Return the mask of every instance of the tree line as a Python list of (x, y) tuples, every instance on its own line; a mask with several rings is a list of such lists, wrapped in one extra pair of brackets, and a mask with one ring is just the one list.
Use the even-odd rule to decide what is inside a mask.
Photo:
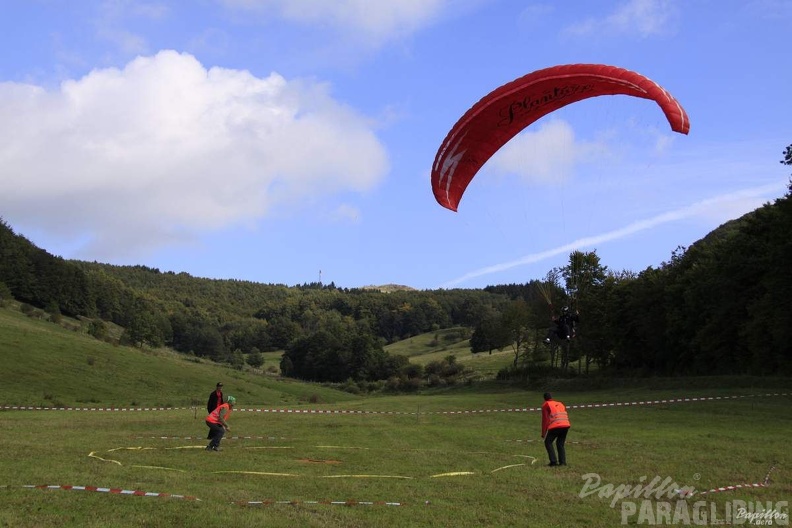
[[(688, 248), (677, 248), (666, 263), (637, 272), (609, 270), (594, 252), (573, 251), (566, 266), (550, 270), (542, 280), (477, 289), (401, 290), (386, 292), (361, 288), (338, 288), (335, 284), (309, 283), (294, 286), (202, 278), (141, 266), (121, 266), (63, 259), (35, 246), (0, 218), (0, 299), (11, 298), (53, 317), (64, 315), (85, 319), (87, 332), (105, 339), (109, 322), (124, 328), (121, 342), (135, 346), (169, 346), (177, 351), (233, 364), (256, 363), (257, 353), (283, 349), (282, 374), (312, 381), (377, 380), (424, 375), (405, 358), (390, 356), (383, 346), (419, 334), (458, 326), (470, 328), (472, 353), (509, 348), (514, 352), (514, 362), (500, 377), (543, 375), (617, 374), (622, 375), (764, 374), (792, 372), (791, 282), (787, 273), (792, 259), (790, 187), (783, 197), (719, 228)], [(576, 336), (569, 345), (545, 346), (542, 341), (552, 318), (564, 304), (580, 314), (581, 322)], [(780, 163), (792, 166), (792, 145), (788, 146)]]
[[(489, 287), (488, 291), (505, 293), (513, 299), (507, 310), (480, 320), (471, 339), (472, 351), (479, 352), (510, 347), (515, 351), (514, 365), (500, 375), (524, 377), (547, 370), (568, 375), (581, 374), (593, 367), (600, 373), (621, 375), (792, 374), (792, 281), (788, 275), (792, 261), (792, 182), (784, 196), (722, 226), (688, 248), (678, 247), (668, 261), (637, 273), (627, 271), (613, 272), (602, 266), (596, 253), (573, 252), (566, 267), (550, 271), (544, 280), (527, 284)], [(568, 345), (545, 347), (541, 344), (542, 311), (546, 322), (562, 303), (581, 313), (580, 333)], [(781, 164), (792, 165), (792, 144), (785, 149)]]
[(154, 347), (167, 346), (177, 351), (235, 365), (247, 363), (256, 366), (260, 352), (283, 350), (282, 374), (313, 381), (378, 380), (416, 373), (404, 357), (392, 357), (384, 351), (384, 345), (424, 333), (454, 326), (472, 327), (484, 314), (503, 309), (509, 299), (483, 290), (395, 291), (387, 293), (370, 289), (343, 289), (332, 284), (310, 283), (294, 286), (243, 281), (206, 279), (142, 266), (118, 266), (100, 263), (66, 260), (39, 249), (0, 218), (0, 298), (16, 299), (32, 314), (39, 313), (53, 317), (68, 316), (86, 320), (86, 331), (99, 338), (107, 338), (109, 323), (123, 328), (120, 344)]

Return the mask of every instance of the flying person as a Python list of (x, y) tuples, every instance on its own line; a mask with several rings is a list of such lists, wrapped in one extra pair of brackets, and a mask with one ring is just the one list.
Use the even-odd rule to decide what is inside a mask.
[(552, 319), (553, 325), (549, 330), (544, 342), (549, 344), (555, 335), (556, 339), (570, 341), (576, 334), (576, 328), (579, 321), (579, 311), (572, 313), (568, 306), (564, 306), (560, 316)]

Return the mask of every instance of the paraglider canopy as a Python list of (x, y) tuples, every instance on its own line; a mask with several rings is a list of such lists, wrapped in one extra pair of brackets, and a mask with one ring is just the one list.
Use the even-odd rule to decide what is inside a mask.
[(468, 184), (487, 160), (515, 135), (542, 117), (571, 103), (603, 95), (626, 95), (654, 100), (664, 113), (673, 131), (687, 135), (690, 125), (687, 114), (677, 100), (655, 82), (633, 71), (613, 66), (594, 64), (572, 64), (556, 66), (529, 73), (494, 90), (469, 109), (451, 129), (438, 150), (432, 168), (431, 179), (434, 196), (440, 205), (455, 211)]

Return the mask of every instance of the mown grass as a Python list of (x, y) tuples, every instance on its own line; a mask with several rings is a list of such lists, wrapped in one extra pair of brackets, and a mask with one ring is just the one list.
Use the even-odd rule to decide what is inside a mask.
[[(761, 482), (774, 463), (771, 486), (715, 494), (707, 498), (720, 508), (729, 500), (760, 501), (787, 501), (792, 488), (788, 436), (792, 429), (788, 396), (769, 396), (674, 404), (570, 410), (573, 426), (567, 447), (569, 467), (547, 469), (545, 452), (539, 438), (539, 413), (527, 411), (448, 414), (443, 410), (484, 409), (474, 392), (453, 397), (430, 396), (421, 401), (419, 415), (408, 398), (378, 398), (373, 406), (406, 414), (293, 414), (238, 411), (233, 414), (231, 435), (262, 437), (224, 440), (221, 453), (204, 452), (206, 426), (187, 410), (120, 412), (78, 411), (8, 411), (0, 413), (0, 428), (13, 434), (5, 435), (0, 472), (3, 500), (0, 522), (13, 526), (188, 526), (419, 526), (612, 526), (620, 524), (620, 502), (612, 509), (610, 497), (580, 496), (587, 474), (596, 473), (603, 483), (636, 485), (657, 476), (702, 490), (717, 486)], [(198, 502), (164, 498), (121, 496), (80, 491), (24, 489), (25, 484), (91, 485), (188, 495), (202, 499)], [(400, 502), (403, 506), (351, 506), (307, 504), (255, 506), (237, 503), (262, 500), (315, 501), (323, 500)], [(538, 404), (538, 393), (498, 394), (499, 409)], [(583, 392), (559, 396), (571, 406), (601, 399), (603, 394)], [(655, 391), (633, 392), (647, 400), (656, 396)]]
[[(598, 475), (603, 485), (637, 485), (658, 476), (702, 490), (718, 486), (762, 482), (771, 465), (776, 465), (769, 487), (747, 488), (706, 496), (722, 512), (727, 501), (784, 501), (792, 491), (788, 439), (792, 429), (789, 395), (792, 384), (789, 379), (727, 378), (620, 380), (555, 380), (533, 390), (490, 382), (409, 395), (360, 397), (312, 384), (280, 381), (273, 377), (197, 362), (163, 351), (144, 351), (109, 345), (70, 330), (0, 308), (0, 349), (5, 367), (3, 404), (135, 408), (172, 404), (172, 410), (95, 411), (79, 410), (0, 411), (3, 445), (0, 464), (0, 526), (343, 526), (347, 528), (375, 526), (618, 526), (621, 522), (619, 501), (612, 507), (610, 497), (580, 495), (589, 473)], [(551, 390), (569, 406), (573, 426), (567, 447), (569, 467), (547, 468), (537, 411), (543, 390)], [(221, 453), (207, 453), (202, 411), (206, 396), (219, 378), (238, 399), (240, 408), (231, 416), (232, 434), (255, 438), (224, 440)], [(201, 501), (77, 491), (29, 489), (20, 486), (45, 484), (98, 486), (195, 496)], [(586, 404), (701, 397), (730, 397), (698, 402), (580, 408)], [(403, 506), (307, 504), (322, 500), (399, 502)], [(270, 412), (284, 410), (360, 411), (333, 414)], [(296, 502), (264, 506), (239, 504), (263, 500)], [(197, 412), (181, 406), (196, 402)]]

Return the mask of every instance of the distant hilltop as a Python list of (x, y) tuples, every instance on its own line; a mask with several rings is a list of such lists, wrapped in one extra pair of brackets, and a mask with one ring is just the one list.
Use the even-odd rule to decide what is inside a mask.
[(377, 286), (375, 285), (365, 286), (361, 289), (368, 290), (374, 290), (386, 293), (389, 293), (397, 291), (416, 291), (416, 289), (408, 286), (403, 285), (391, 284), (381, 285)]

